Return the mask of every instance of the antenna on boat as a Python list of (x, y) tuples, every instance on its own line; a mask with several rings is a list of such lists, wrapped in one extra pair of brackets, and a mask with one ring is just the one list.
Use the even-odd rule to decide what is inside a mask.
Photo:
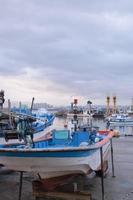
[(88, 120), (88, 124), (90, 127), (91, 129), (92, 127), (92, 116), (91, 118), (92, 108), (91, 107), (92, 103), (89, 99), (87, 102), (87, 108), (88, 106), (87, 111), (88, 116), (89, 114)]
[(78, 107), (77, 109), (78, 100), (76, 99), (74, 99), (74, 102), (72, 104), (73, 111), (74, 115), (73, 114), (72, 124), (74, 124), (74, 131), (77, 131), (78, 119), (77, 112), (78, 114)]
[(30, 110), (32, 113), (34, 102), (35, 98), (33, 96), (32, 101)]
[(74, 125), (74, 131), (78, 131), (77, 130), (78, 121), (77, 114), (74, 114), (72, 122)]
[(19, 105), (19, 112), (21, 112), (22, 105), (20, 100)]
[(77, 106), (78, 102), (78, 99), (74, 99), (73, 106), (73, 110), (74, 114), (77, 114), (78, 110)]
[(10, 126), (12, 127), (12, 121), (11, 108), (11, 102), (9, 98), (8, 100), (8, 113)]
[(71, 102), (71, 111), (73, 111), (73, 102)]
[(87, 102), (88, 108), (88, 113), (90, 116), (91, 112), (91, 107), (92, 103), (89, 99)]

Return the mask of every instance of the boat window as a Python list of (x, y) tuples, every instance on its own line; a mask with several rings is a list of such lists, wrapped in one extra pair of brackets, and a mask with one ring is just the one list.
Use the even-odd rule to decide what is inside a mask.
[(68, 130), (59, 130), (61, 131), (57, 131), (54, 133), (55, 139), (68, 139), (69, 135), (69, 134)]

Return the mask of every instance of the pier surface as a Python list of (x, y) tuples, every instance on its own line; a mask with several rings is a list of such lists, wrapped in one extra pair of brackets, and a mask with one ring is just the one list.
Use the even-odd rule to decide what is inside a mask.
[[(111, 162), (109, 162), (109, 171), (105, 179), (104, 178), (105, 190), (105, 200), (133, 200), (133, 137), (125, 136), (127, 137), (113, 138), (114, 154), (115, 173), (116, 177), (112, 179), (111, 168)], [(11, 200), (18, 199), (19, 181), (19, 173), (15, 172), (6, 174), (5, 173), (1, 171), (0, 176), (0, 200)], [(80, 176), (73, 181), (79, 182), (78, 183), (78, 189), (88, 191), (91, 193), (94, 200), (100, 200), (101, 198), (101, 181), (99, 177), (95, 176), (95, 174), (90, 175), (92, 176), (84, 177)], [(22, 196), (22, 200), (31, 200), (35, 199), (32, 195), (32, 175), (28, 173), (25, 173), (24, 176), (23, 183)]]

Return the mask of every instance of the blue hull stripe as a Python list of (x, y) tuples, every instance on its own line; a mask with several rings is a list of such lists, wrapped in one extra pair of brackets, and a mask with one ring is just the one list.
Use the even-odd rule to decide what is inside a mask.
[(30, 158), (36, 157), (34, 158), (41, 157), (55, 157), (59, 158), (68, 157), (86, 157), (91, 155), (97, 151), (95, 150), (88, 150), (90, 151), (86, 150), (86, 151), (84, 150), (82, 151), (77, 151), (61, 152), (0, 152), (0, 156), (13, 157), (27, 157), (25, 158), (29, 157), (27, 158), (32, 157)]

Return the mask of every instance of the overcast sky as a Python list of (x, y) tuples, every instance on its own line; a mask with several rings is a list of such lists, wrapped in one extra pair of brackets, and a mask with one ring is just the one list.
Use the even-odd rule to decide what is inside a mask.
[(54, 0), (0, 0), (0, 88), (5, 90), (5, 97), (15, 101), (30, 101), (34, 95), (36, 102), (47, 102), (51, 104), (62, 105), (66, 105), (70, 103), (74, 97), (78, 97), (81, 104), (85, 102), (89, 99), (95, 104), (105, 104), (106, 95), (117, 95), (119, 104), (130, 104), (133, 93), (133, 0)]

